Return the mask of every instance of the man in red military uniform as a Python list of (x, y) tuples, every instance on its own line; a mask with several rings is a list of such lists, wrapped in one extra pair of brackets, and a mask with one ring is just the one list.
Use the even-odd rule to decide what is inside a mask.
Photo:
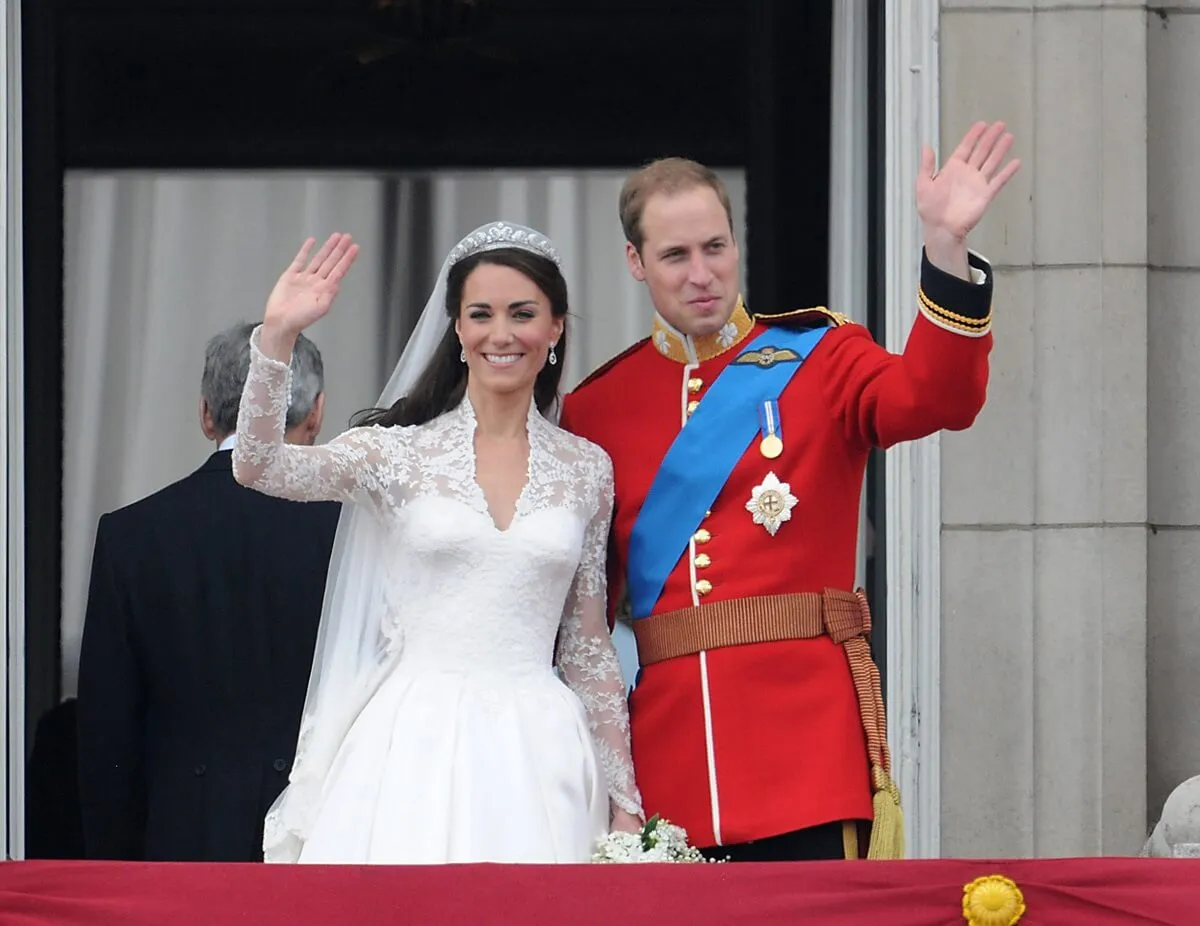
[(628, 178), (619, 200), (630, 271), (647, 286), (656, 310), (651, 335), (595, 372), (564, 400), (561, 425), (605, 447), (616, 470), (610, 599), (627, 593), (642, 667), (630, 701), (634, 761), (646, 809), (685, 827), (694, 845), (735, 861), (900, 855), (899, 797), (891, 778), (879, 677), (869, 652), (870, 615), (863, 597), (853, 592), (860, 493), (869, 451), (939, 431), (969, 427), (983, 406), (988, 375), (992, 280), (990, 266), (966, 248), (966, 237), (1020, 163), (1005, 160), (1013, 140), (1001, 123), (975, 125), (939, 171), (926, 148), (915, 194), (925, 234), (917, 315), (903, 354), (892, 355), (874, 342), (867, 330), (822, 307), (781, 314), (750, 314), (739, 295), (738, 254), (727, 193), (713, 171), (683, 158), (658, 160)]

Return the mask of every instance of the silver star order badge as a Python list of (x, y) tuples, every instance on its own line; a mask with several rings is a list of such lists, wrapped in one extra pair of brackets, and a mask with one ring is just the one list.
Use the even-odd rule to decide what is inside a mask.
[(754, 523), (763, 526), (771, 536), (775, 536), (781, 524), (791, 519), (791, 510), (797, 503), (797, 499), (790, 491), (790, 483), (781, 483), (773, 472), (769, 472), (761, 484), (753, 488), (751, 497), (745, 507), (752, 514)]

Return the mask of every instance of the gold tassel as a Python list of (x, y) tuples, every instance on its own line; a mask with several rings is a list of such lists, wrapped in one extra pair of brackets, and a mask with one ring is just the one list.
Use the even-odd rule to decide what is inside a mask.
[(904, 857), (903, 815), (899, 792), (890, 775), (878, 765), (872, 765), (873, 804), (873, 821), (867, 855), (868, 859), (898, 860)]

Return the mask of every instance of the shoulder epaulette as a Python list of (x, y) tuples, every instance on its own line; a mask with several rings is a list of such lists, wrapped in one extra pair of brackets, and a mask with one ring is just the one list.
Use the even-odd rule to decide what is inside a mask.
[(814, 324), (818, 322), (824, 323), (828, 327), (838, 327), (854, 323), (847, 315), (829, 310), (823, 306), (817, 306), (792, 310), (788, 312), (775, 314), (764, 314), (754, 313), (755, 320), (769, 326), (790, 326), (800, 324)]
[(598, 379), (608, 372), (619, 362), (640, 348), (649, 341), (649, 336), (636, 342), (625, 350), (611, 358), (579, 382), (571, 392), (576, 392)]

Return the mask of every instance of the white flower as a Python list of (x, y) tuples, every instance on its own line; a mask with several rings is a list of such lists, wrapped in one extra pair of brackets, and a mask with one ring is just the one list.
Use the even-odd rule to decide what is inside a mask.
[(654, 333), (653, 340), (655, 347), (664, 355), (669, 352), (669, 337), (667, 332), (661, 329), (657, 329)]
[(738, 332), (737, 327), (733, 322), (727, 322), (720, 330), (717, 335), (718, 341), (723, 348), (728, 348), (733, 345), (737, 337)]
[(709, 861), (695, 848), (688, 845), (686, 832), (683, 828), (655, 816), (650, 819), (637, 834), (621, 832), (612, 833), (598, 843), (592, 861), (604, 863), (633, 863), (656, 862), (681, 863), (700, 863)]

